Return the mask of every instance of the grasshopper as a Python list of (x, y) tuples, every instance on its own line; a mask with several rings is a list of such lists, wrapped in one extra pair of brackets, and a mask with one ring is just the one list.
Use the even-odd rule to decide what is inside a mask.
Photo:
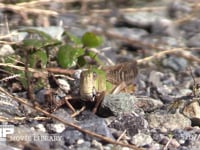
[[(97, 103), (93, 111), (94, 113), (102, 100), (106, 92), (110, 92), (116, 90), (116, 89), (120, 90), (132, 84), (133, 83), (133, 79), (136, 77), (137, 73), (137, 64), (136, 60), (131, 62), (127, 62), (123, 63), (113, 66), (109, 66), (103, 67), (100, 69), (91, 69), (84, 71), (81, 73), (80, 82), (80, 96), (82, 100), (87, 101), (97, 101)], [(112, 88), (113, 86), (114, 84), (114, 88)]]
[[(131, 85), (133, 82), (133, 80), (136, 76), (138, 71), (137, 70), (137, 64), (136, 60), (131, 62), (127, 62), (119, 64), (112, 66), (108, 66), (102, 67), (99, 69), (93, 68), (87, 69), (89, 70), (82, 71), (80, 78), (80, 84), (79, 88), (80, 92), (80, 96), (76, 97), (68, 96), (70, 97), (65, 97), (65, 99), (59, 103), (57, 103), (56, 108), (60, 107), (63, 103), (66, 103), (70, 108), (74, 113), (75, 111), (68, 101), (70, 99), (80, 99), (84, 101), (87, 101), (96, 102), (96, 104), (93, 110), (94, 114), (95, 113), (100, 103), (103, 99), (105, 95), (105, 93), (116, 91), (118, 90), (119, 91), (127, 86)], [(114, 89), (113, 87), (114, 84)]]

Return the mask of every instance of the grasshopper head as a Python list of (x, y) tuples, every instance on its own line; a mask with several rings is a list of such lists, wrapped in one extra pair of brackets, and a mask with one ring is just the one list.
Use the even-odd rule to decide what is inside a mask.
[(100, 92), (106, 91), (106, 75), (104, 71), (97, 69), (94, 68), (89, 70), (81, 72), (80, 85), (80, 95), (82, 100), (89, 101), (94, 101), (97, 94), (98, 93), (102, 93)]
[(93, 71), (89, 70), (85, 71), (84, 70), (81, 74), (80, 81), (80, 95), (82, 100), (89, 101), (94, 101), (96, 93), (95, 87), (94, 85), (95, 75)]

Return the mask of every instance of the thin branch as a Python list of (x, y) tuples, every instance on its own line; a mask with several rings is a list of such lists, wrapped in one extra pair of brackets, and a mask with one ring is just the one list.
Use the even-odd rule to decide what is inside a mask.
[(68, 75), (73, 75), (75, 72), (75, 70), (69, 69), (55, 68), (46, 68), (47, 71), (54, 73), (58, 73)]
[[(42, 73), (45, 75), (48, 75), (48, 72), (57, 73), (67, 75), (73, 75), (75, 72), (75, 70), (71, 69), (53, 68), (49, 68), (43, 69), (42, 72), (40, 71), (42, 70), (39, 70), (32, 68), (28, 68), (29, 72), (36, 73)], [(24, 67), (20, 66), (17, 66), (10, 63), (0, 63), (0, 66), (13, 68), (18, 70), (25, 71)], [(67, 79), (73, 80), (73, 78), (69, 78)]]
[[(166, 6), (153, 6), (155, 7), (151, 6), (153, 7), (149, 7), (135, 8), (117, 8), (118, 11), (123, 14), (124, 13), (142, 12), (144, 11), (147, 12), (157, 11), (161, 10), (166, 9)], [(96, 13), (100, 13), (98, 14), (104, 15), (109, 13), (113, 10), (109, 8), (107, 9), (93, 9), (87, 10), (91, 13), (90, 14)], [(197, 3), (193, 3), (187, 4), (191, 7), (199, 7), (200, 5), (200, 4), (198, 1)], [(70, 10), (67, 12), (74, 13), (78, 13), (81, 11), (77, 10)], [(70, 0), (72, 1), (74, 0)]]
[[(24, 121), (28, 118), (26, 117), (17, 117), (9, 118), (4, 116), (0, 116), (0, 121), (3, 122), (7, 122), (16, 123), (18, 121)], [(40, 121), (49, 120), (49, 118), (47, 117), (37, 117), (31, 118), (29, 117), (28, 119)]]
[[(82, 2), (82, 0), (36, 0), (38, 1), (34, 1), (19, 3), (17, 4), (18, 6), (35, 7), (35, 5), (40, 5), (46, 3), (52, 2), (61, 3), (71, 3), (78, 2)], [(105, 1), (103, 0), (85, 0), (83, 1), (90, 2), (94, 3), (95, 1), (95, 3)]]
[(9, 5), (8, 3), (8, 5), (1, 3), (0, 4), (0, 9), (8, 9), (12, 10), (16, 12), (23, 12), (21, 11), (28, 13), (40, 15), (54, 16), (58, 16), (58, 13), (54, 11), (50, 10), (38, 9), (34, 8), (30, 8), (14, 5)]
[[(0, 66), (8, 67), (12, 68), (23, 71), (25, 70), (24, 67), (20, 66), (13, 65), (12, 63), (0, 63)], [(32, 68), (28, 68), (29, 72), (41, 73), (41, 70), (37, 70)], [(43, 69), (42, 73), (47, 74), (48, 74), (48, 72), (44, 70)]]
[(193, 61), (199, 63), (200, 63), (200, 59), (197, 57), (191, 54), (189, 51), (185, 50), (186, 49), (188, 48), (175, 48), (173, 49), (167, 50), (159, 52), (160, 53), (155, 53), (154, 55), (147, 57), (146, 57), (142, 59), (137, 60), (138, 65), (142, 65), (146, 64), (151, 61), (159, 60), (160, 59), (166, 55), (169, 54), (173, 54), (184, 58), (188, 60), (189, 61)]
[[(117, 9), (120, 11), (118, 12), (125, 13), (135, 12), (146, 11), (152, 11), (165, 9), (167, 7), (162, 6), (164, 7), (159, 6), (161, 7), (150, 7), (136, 8), (123, 8), (119, 9), (121, 8)], [(90, 10), (88, 11), (92, 14), (95, 13), (104, 14), (104, 15), (109, 13), (113, 10), (111, 9), (92, 9), (94, 10)], [(70, 10), (67, 12), (74, 13), (79, 13), (79, 10)]]
[(120, 141), (123, 137), (123, 135), (124, 137), (127, 131), (125, 129), (122, 134), (118, 137), (117, 141)]
[(31, 76), (29, 70), (28, 63), (29, 65), (29, 51), (27, 50), (26, 49), (24, 53), (25, 55), (25, 66), (24, 67), (25, 71), (25, 75), (27, 86), (27, 95), (30, 100), (34, 105), (35, 102), (35, 96), (33, 90), (33, 88), (31, 82)]

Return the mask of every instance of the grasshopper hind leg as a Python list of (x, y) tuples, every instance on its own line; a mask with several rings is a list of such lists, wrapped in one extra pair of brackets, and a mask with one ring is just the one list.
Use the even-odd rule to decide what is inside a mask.
[(99, 106), (103, 100), (105, 96), (105, 93), (107, 92), (104, 91), (102, 92), (98, 95), (96, 97), (96, 103), (92, 111), (94, 114), (96, 113), (99, 107)]

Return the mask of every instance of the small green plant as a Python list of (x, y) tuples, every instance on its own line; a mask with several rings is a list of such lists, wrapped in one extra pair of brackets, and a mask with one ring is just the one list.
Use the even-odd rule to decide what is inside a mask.
[(86, 47), (91, 48), (100, 46), (102, 43), (102, 38), (98, 36), (91, 32), (86, 32), (82, 37), (81, 41), (82, 41), (83, 46)]
[(57, 54), (57, 60), (59, 65), (63, 68), (68, 68), (77, 65), (80, 67), (84, 66), (86, 63), (84, 59), (84, 56), (87, 56), (97, 61), (99, 59), (95, 57), (96, 55), (95, 53), (88, 51), (90, 52), (86, 52), (86, 51), (88, 48), (97, 47), (101, 45), (102, 43), (102, 38), (98, 36), (91, 32), (86, 32), (82, 37), (81, 39), (78, 38), (70, 34), (67, 35), (72, 43), (70, 46), (67, 42), (67, 44), (61, 46)]
[[(53, 38), (48, 34), (36, 29), (26, 29), (24, 30), (20, 30), (20, 32), (24, 32), (28, 33), (28, 37), (22, 41), (21, 45), (15, 45), (13, 49), (16, 49), (16, 54), (12, 56), (8, 56), (4, 61), (6, 63), (10, 63), (15, 64), (20, 62), (20, 66), (24, 66), (24, 71), (14, 69), (6, 67), (5, 69), (8, 70), (14, 74), (20, 74), (20, 81), (27, 90), (29, 94), (30, 99), (34, 99), (33, 92), (34, 91), (40, 88), (45, 87), (46, 81), (42, 81), (45, 79), (39, 79), (35, 80), (33, 74), (30, 70), (30, 68), (43, 71), (42, 70), (46, 68), (50, 61), (50, 53), (53, 49), (57, 49), (56, 57), (56, 59), (58, 66), (64, 68), (68, 68), (76, 66), (81, 67), (85, 65), (86, 63), (83, 56), (87, 56), (96, 61), (99, 60), (95, 53), (87, 50), (89, 48), (93, 47), (97, 47), (101, 45), (102, 41), (101, 37), (98, 36), (91, 32), (87, 32), (80, 38), (77, 37), (69, 33), (64, 33), (62, 38), (68, 40), (59, 41)], [(17, 57), (17, 62), (16, 60)]]
[(57, 60), (59, 65), (63, 68), (68, 68), (76, 65), (78, 57), (82, 55), (83, 55), (84, 51), (82, 48), (75, 48), (69, 45), (64, 45), (60, 47), (58, 52), (57, 55)]

